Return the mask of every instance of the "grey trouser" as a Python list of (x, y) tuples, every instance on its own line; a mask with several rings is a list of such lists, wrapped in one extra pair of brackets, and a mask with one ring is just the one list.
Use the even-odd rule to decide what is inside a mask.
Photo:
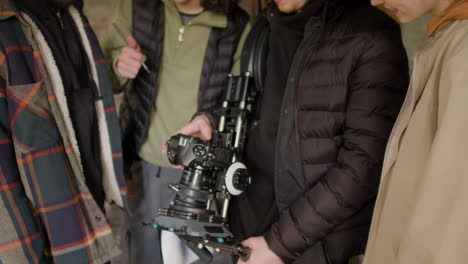
[[(158, 214), (158, 208), (168, 208), (175, 196), (175, 192), (167, 187), (171, 184), (179, 183), (183, 171), (179, 169), (159, 167), (145, 161), (141, 161), (132, 166), (132, 175), (135, 186), (136, 192), (135, 196), (129, 198), (129, 207), (132, 214), (129, 219), (128, 235), (130, 264), (187, 264), (197, 259), (190, 250), (177, 239), (171, 238), (168, 239), (168, 233), (162, 236), (160, 231), (142, 225), (143, 222), (151, 222)], [(230, 263), (230, 256), (225, 254), (214, 254), (214, 259), (211, 264), (226, 264)], [(161, 249), (166, 250), (163, 253)]]
[(167, 186), (170, 184), (178, 183), (183, 172), (179, 169), (159, 167), (145, 161), (141, 161), (135, 163), (132, 167), (132, 177), (135, 187), (135, 196), (129, 198), (129, 207), (132, 214), (129, 219), (129, 246), (130, 264), (162, 264), (160, 231), (151, 228), (143, 225), (144, 222), (150, 222), (157, 216), (159, 208), (167, 208), (176, 194)]

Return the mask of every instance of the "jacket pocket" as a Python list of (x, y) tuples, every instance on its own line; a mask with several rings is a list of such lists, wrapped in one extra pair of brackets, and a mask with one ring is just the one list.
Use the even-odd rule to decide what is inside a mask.
[(71, 149), (67, 149), (61, 144), (57, 144), (35, 149), (31, 151), (26, 151), (19, 153), (19, 158), (17, 161), (20, 171), (21, 179), (28, 197), (34, 205), (35, 209), (50, 206), (69, 201), (74, 199), (73, 193), (76, 193), (77, 185), (75, 178), (73, 176), (73, 171), (67, 156), (67, 152), (71, 151)]
[(16, 145), (24, 151), (32, 151), (46, 147), (51, 145), (55, 145), (61, 142), (59, 132), (50, 107), (49, 101), (56, 99), (48, 96), (42, 85), (42, 81), (24, 85), (8, 86), (7, 101), (12, 132)]
[[(18, 164), (20, 168), (22, 182), (27, 196), (31, 202), (34, 213), (39, 217), (49, 241), (51, 241), (51, 247), (55, 248), (66, 247), (74, 243), (79, 244), (84, 239), (83, 235), (96, 233), (96, 237), (110, 233), (109, 227), (104, 214), (98, 206), (84, 183), (84, 179), (75, 175), (67, 155), (72, 150), (66, 148), (61, 144), (57, 144), (27, 152), (21, 153), (18, 160)], [(66, 230), (66, 236), (64, 236), (64, 230)], [(57, 254), (55, 250), (52, 254)]]

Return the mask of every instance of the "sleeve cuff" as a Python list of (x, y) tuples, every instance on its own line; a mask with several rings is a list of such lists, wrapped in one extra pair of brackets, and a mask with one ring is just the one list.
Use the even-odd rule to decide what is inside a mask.
[(276, 224), (274, 224), (264, 235), (264, 237), (269, 247), (277, 256), (281, 258), (284, 263), (291, 263), (296, 259), (283, 244), (279, 235)]
[(219, 122), (219, 117), (211, 111), (203, 111), (199, 112), (196, 112), (198, 113), (194, 114), (191, 120), (195, 119), (197, 116), (201, 116), (202, 115), (206, 116), (209, 121), (211, 126), (213, 130), (216, 130), (218, 126)]
[(128, 84), (130, 80), (129, 79), (124, 77), (119, 74), (117, 68), (118, 54), (114, 54), (112, 64), (112, 69), (113, 73), (116, 83), (114, 83), (114, 93), (119, 93), (123, 91), (124, 89)]

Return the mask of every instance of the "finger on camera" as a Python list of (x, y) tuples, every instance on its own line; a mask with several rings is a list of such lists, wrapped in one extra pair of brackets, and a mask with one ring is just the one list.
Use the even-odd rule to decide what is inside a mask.
[(168, 155), (167, 154), (168, 149), (166, 144), (163, 144), (162, 148), (162, 152), (164, 155)]
[(177, 134), (189, 135), (190, 136), (196, 136), (194, 135), (200, 132), (200, 128), (192, 123), (194, 122), (190, 123), (179, 130), (178, 129)]
[(206, 140), (210, 140), (212, 136), (212, 130), (210, 126), (202, 126), (201, 129), (201, 133), (200, 133), (202, 137), (201, 138), (201, 139)]

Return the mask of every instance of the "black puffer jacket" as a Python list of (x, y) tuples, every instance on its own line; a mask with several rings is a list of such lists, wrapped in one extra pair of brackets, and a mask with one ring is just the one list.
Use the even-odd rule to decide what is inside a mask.
[[(311, 18), (306, 27), (305, 37), (296, 54), (290, 71), (283, 101), (276, 145), (275, 186), (275, 195), (280, 218), (265, 235), (270, 248), (286, 262), (314, 263), (314, 257), (305, 253), (320, 241), (323, 246), (331, 264), (345, 264), (351, 256), (364, 253), (374, 203), (378, 189), (382, 164), (386, 143), (405, 96), (409, 80), (406, 54), (402, 44), (399, 26), (383, 13), (367, 4), (357, 7), (323, 0), (326, 7), (320, 16)], [(267, 17), (273, 14), (267, 12)]]

